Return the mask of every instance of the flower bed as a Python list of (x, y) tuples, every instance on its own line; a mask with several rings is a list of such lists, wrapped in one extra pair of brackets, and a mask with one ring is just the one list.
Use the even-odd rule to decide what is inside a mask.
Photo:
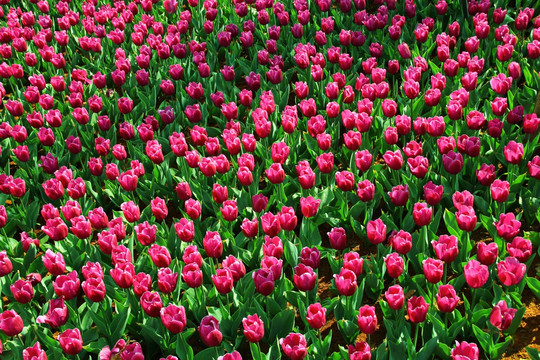
[(0, 0), (0, 163), (0, 353), (3, 359), (249, 359), (499, 359), (508, 351), (540, 359), (538, 344), (515, 341), (516, 334), (534, 333), (540, 293), (538, 262), (540, 207), (539, 85), (540, 21), (531, 1), (455, 2), (438, 1), (262, 0), (225, 2), (192, 0), (91, 1)]

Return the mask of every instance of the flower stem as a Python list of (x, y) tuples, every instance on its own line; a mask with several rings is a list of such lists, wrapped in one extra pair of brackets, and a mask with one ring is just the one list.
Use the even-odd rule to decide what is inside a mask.
[(415, 331), (414, 344), (415, 352), (417, 347), (417, 342), (419, 330), (419, 324), (416, 324)]

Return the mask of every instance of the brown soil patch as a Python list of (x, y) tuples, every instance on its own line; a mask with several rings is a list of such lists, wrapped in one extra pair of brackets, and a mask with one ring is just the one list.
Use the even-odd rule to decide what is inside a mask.
[(514, 335), (514, 343), (510, 345), (505, 355), (501, 360), (511, 360), (528, 359), (529, 357), (526, 351), (525, 347), (530, 347), (540, 351), (540, 299), (536, 298), (528, 288), (526, 288), (523, 293), (523, 302), (526, 307), (526, 311), (519, 328)]

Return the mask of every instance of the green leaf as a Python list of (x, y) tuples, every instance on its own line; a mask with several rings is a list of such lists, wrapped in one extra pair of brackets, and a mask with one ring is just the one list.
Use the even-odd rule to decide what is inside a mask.
[(218, 348), (212, 347), (199, 352), (195, 355), (193, 359), (195, 360), (199, 360), (218, 359), (215, 356), (218, 351), (217, 349)]
[(253, 358), (253, 360), (261, 360), (266, 358), (261, 352), (259, 347), (258, 345), (254, 343), (250, 343), (250, 346), (251, 354)]
[(424, 345), (418, 353), (417, 352), (416, 360), (425, 360), (430, 359), (437, 346), (439, 340), (438, 337), (433, 337)]
[(511, 336), (507, 336), (504, 342), (500, 343), (494, 345), (490, 351), (490, 354), (493, 359), (499, 359), (502, 357), (510, 343), (512, 339), (512, 337)]
[(493, 345), (493, 342), (491, 336), (487, 333), (480, 329), (477, 325), (474, 324), (472, 325), (474, 334), (482, 348), (484, 349), (484, 351), (489, 353)]
[(458, 237), (459, 238), (461, 234), (461, 230), (459, 229), (455, 215), (455, 214), (451, 213), (448, 209), (445, 209), (444, 217), (444, 221), (447, 229), (450, 234)]
[(129, 317), (131, 313), (131, 307), (128, 306), (122, 311), (114, 317), (111, 323), (111, 336), (113, 340), (120, 339), (123, 335), (127, 325)]
[(285, 249), (285, 253), (284, 253), (286, 261), (293, 267), (297, 266), (298, 260), (298, 250), (293, 241), (289, 241), (285, 240), (285, 245), (284, 243)]
[(93, 321), (101, 332), (107, 336), (111, 335), (110, 334), (110, 330), (108, 324), (97, 312), (89, 311), (90, 315), (91, 316)]
[(529, 287), (536, 297), (540, 299), (540, 280), (537, 279), (533, 277), (527, 277), (526, 279), (528, 287)]
[(519, 326), (520, 326), (521, 322), (526, 310), (526, 307), (520, 307), (515, 314), (510, 327), (504, 332), (509, 335), (513, 335), (516, 331)]
[(193, 349), (192, 347), (188, 345), (187, 340), (193, 333), (183, 332), (177, 335), (178, 337), (176, 343), (176, 353), (179, 357), (180, 359), (189, 360), (193, 360), (194, 352), (193, 354)]
[(540, 360), (540, 352), (533, 348), (527, 347), (525, 348), (527, 352), (531, 358), (531, 360)]
[(276, 339), (283, 338), (292, 331), (294, 324), (295, 313), (291, 310), (285, 310), (277, 313), (271, 320), (269, 338), (272, 343)]
[(355, 338), (356, 338), (358, 331), (358, 326), (356, 321), (352, 321), (343, 319), (337, 321), (338, 328), (341, 333), (343, 336), (348, 342), (349, 343), (353, 343)]

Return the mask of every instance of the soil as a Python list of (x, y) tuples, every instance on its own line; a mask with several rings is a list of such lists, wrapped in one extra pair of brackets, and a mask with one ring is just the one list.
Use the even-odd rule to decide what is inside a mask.
[(514, 343), (510, 345), (502, 359), (503, 360), (511, 360), (528, 359), (530, 358), (526, 351), (525, 347), (530, 347), (540, 351), (540, 300), (534, 296), (530, 290), (526, 288), (522, 295), (523, 301), (527, 308), (519, 328), (514, 335)]

